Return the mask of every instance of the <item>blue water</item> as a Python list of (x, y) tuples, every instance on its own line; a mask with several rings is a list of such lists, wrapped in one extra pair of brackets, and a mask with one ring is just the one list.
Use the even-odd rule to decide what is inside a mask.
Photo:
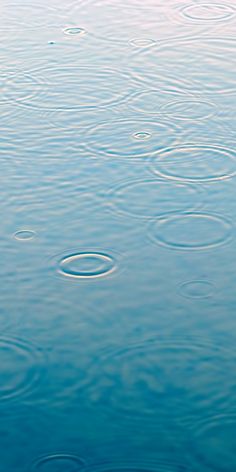
[(2, 0), (0, 8), (1, 29), (0, 116), (1, 201), (0, 370), (0, 472), (236, 472), (236, 226), (235, 178), (236, 174), (235, 124), (236, 92), (235, 82), (236, 66), (236, 6), (233, 1), (173, 0), (35, 0)]

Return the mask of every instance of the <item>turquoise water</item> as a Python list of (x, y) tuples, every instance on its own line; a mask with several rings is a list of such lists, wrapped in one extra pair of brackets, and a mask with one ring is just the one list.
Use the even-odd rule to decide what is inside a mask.
[(62, 0), (12, 1), (3, 0), (0, 7), (1, 22), (0, 125), (1, 190), (0, 383), (0, 472), (235, 472), (236, 468), (236, 291), (236, 202), (235, 195), (236, 151), (235, 147), (236, 65), (235, 45), (236, 7), (233, 1), (163, 0)]

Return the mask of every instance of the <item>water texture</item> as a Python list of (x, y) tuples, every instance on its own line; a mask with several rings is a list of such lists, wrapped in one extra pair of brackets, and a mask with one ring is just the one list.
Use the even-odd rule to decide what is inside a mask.
[(2, 0), (0, 7), (1, 48), (0, 97), (1, 224), (0, 347), (0, 472), (236, 472), (236, 384), (235, 373), (236, 351), (236, 268), (236, 202), (235, 193), (236, 157), (236, 86), (236, 6), (232, 0), (215, 1), (191, 0), (36, 0)]

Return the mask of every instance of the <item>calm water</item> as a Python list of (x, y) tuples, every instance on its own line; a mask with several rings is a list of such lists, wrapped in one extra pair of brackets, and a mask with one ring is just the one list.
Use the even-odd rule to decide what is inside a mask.
[(166, 0), (11, 0), (3, 0), (0, 7), (1, 29), (0, 118), (1, 198), (0, 411), (0, 472), (236, 472), (236, 212), (235, 85), (236, 63), (236, 6), (233, 1)]

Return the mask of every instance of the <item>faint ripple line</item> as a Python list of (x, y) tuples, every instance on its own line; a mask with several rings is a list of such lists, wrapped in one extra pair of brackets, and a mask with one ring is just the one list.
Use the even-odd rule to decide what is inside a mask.
[(181, 339), (153, 338), (142, 343), (128, 346), (99, 357), (99, 364), (93, 363), (87, 372), (88, 382), (83, 393), (90, 407), (105, 409), (111, 416), (122, 418), (126, 424), (140, 421), (155, 425), (162, 424), (168, 419), (184, 423), (195, 416), (204, 418), (210, 412), (221, 411), (221, 407), (230, 401), (227, 394), (228, 391), (235, 392), (236, 384), (234, 377), (228, 375), (235, 363), (235, 356), (220, 346), (205, 341), (190, 337)]
[(89, 66), (68, 66), (64, 64), (63, 67), (56, 67), (52, 68), (35, 70), (30, 72), (13, 73), (3, 80), (3, 90), (4, 98), (14, 103), (42, 110), (76, 110), (80, 111), (95, 110), (96, 108), (114, 105), (125, 100), (127, 97), (131, 88), (131, 80), (127, 73), (118, 71), (107, 67), (101, 69)]
[(0, 372), (1, 376), (0, 399), (0, 403), (16, 399), (21, 396), (28, 394), (35, 389), (40, 380), (42, 375), (43, 357), (41, 350), (25, 341), (14, 338), (2, 337), (0, 339), (0, 351), (1, 363)]
[[(205, 418), (202, 422), (194, 422), (189, 429), (188, 434), (190, 454), (190, 459), (197, 461), (201, 470), (202, 467), (210, 467), (210, 469), (219, 472), (230, 472), (234, 471), (236, 467), (235, 446), (235, 438), (236, 420), (235, 409), (228, 409), (220, 414)], [(228, 391), (229, 395), (236, 393)], [(230, 371), (228, 373), (230, 376)]]
[(105, 205), (107, 203), (108, 208), (117, 213), (123, 215), (123, 214), (130, 215), (137, 218), (142, 218), (149, 219), (160, 216), (169, 212), (172, 213), (180, 210), (184, 211), (196, 209), (201, 206), (201, 198), (203, 191), (201, 187), (190, 184), (186, 184), (164, 180), (150, 179), (139, 180), (123, 182), (109, 192), (105, 197)]
[(236, 93), (235, 80), (235, 76), (234, 72), (236, 67), (235, 49), (236, 43), (235, 38), (213, 37), (208, 37), (203, 36), (198, 37), (170, 40), (158, 44), (151, 48), (142, 49), (134, 60), (135, 66), (132, 70), (133, 76), (148, 88), (155, 89), (164, 92), (176, 84), (177, 89), (183, 94), (204, 94), (204, 97), (213, 96), (218, 93), (231, 95)]
[(83, 470), (85, 466), (85, 461), (76, 455), (65, 453), (54, 453), (40, 458), (35, 461), (32, 465), (31, 470), (33, 471), (46, 472), (58, 470), (61, 470), (73, 472), (77, 472)]

